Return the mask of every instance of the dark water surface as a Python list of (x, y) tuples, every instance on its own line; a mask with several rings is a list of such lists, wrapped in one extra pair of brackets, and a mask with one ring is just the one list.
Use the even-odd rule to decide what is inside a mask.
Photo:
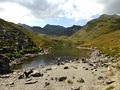
[(21, 69), (34, 68), (38, 67), (42, 65), (43, 66), (45, 66), (57, 63), (57, 58), (60, 57), (61, 59), (61, 61), (67, 60), (71, 60), (75, 58), (80, 58), (89, 56), (89, 50), (85, 49), (71, 48), (58, 48), (51, 50), (49, 54), (45, 55), (38, 56), (33, 58), (31, 58), (27, 60), (22, 64), (16, 67), (17, 68)]

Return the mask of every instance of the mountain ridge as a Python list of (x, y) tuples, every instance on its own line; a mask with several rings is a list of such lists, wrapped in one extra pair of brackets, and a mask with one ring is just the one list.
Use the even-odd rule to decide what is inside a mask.
[(74, 25), (70, 27), (66, 27), (58, 25), (52, 25), (48, 24), (43, 27), (43, 28), (39, 26), (33, 26), (33, 27), (23, 24), (18, 24), (21, 26), (28, 29), (32, 30), (33, 32), (40, 33), (53, 36), (69, 36), (73, 34), (78, 31), (78, 30), (82, 28), (82, 26), (76, 25)]

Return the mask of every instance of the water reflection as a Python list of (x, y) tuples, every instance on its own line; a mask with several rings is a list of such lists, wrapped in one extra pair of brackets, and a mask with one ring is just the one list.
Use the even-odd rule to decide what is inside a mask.
[(45, 55), (43, 55), (33, 58), (30, 59), (25, 61), (23, 64), (18, 66), (17, 68), (23, 68), (21, 69), (28, 68), (33, 68), (41, 66), (41, 65), (44, 66), (56, 63), (57, 61), (57, 57), (61, 57), (61, 60), (64, 60), (62, 61), (66, 60), (70, 60), (76, 58), (78, 58), (79, 56), (79, 58), (88, 56), (88, 52), (89, 50), (84, 49), (70, 48), (55, 48), (57, 49), (53, 49), (49, 54)]

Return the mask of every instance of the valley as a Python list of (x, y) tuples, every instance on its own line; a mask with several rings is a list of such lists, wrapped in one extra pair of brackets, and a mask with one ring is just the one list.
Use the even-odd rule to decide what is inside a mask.
[[(19, 90), (23, 86), (27, 89), (28, 89), (32, 90), (36, 88), (34, 87), (30, 89), (33, 85), (37, 85), (37, 90), (39, 90), (38, 84), (43, 83), (41, 84), (42, 89), (40, 90), (66, 90), (67, 87), (68, 89), (69, 90), (81, 90), (79, 89), (75, 89), (82, 86), (84, 90), (90, 90), (89, 87), (92, 90), (110, 90), (106, 88), (108, 88), (114, 86), (115, 90), (119, 90), (119, 78), (120, 72), (119, 74), (120, 66), (120, 16), (118, 15), (108, 15), (104, 14), (99, 17), (90, 21), (85, 25), (83, 26), (79, 26), (75, 25), (71, 27), (66, 28), (61, 26), (53, 25), (49, 25), (49, 24), (42, 28), (38, 26), (35, 26), (31, 27), (24, 24), (16, 24), (0, 19), (0, 74), (1, 84), (0, 88), (2, 88), (2, 90)], [(77, 78), (80, 78), (78, 73), (76, 72), (81, 71), (80, 73), (81, 78), (90, 78), (89, 75), (92, 77), (92, 79), (85, 79), (85, 84), (76, 84), (75, 80), (71, 81), (66, 79), (60, 83), (54, 78), (66, 75), (69, 73), (71, 74), (67, 76), (71, 79), (74, 76), (70, 76), (74, 73), (76, 74)], [(39, 75), (42, 71), (44, 77), (38, 76), (41, 78), (36, 78), (32, 77), (28, 78), (23, 77), (22, 80), (18, 80), (18, 76), (17, 71), (20, 75), (22, 74), (23, 76), (25, 70), (29, 71), (31, 68), (36, 70), (38, 70)], [(29, 84), (29, 78), (32, 83), (32, 80), (36, 80), (37, 82), (33, 82), (30, 87), (25, 86), (24, 82)], [(66, 70), (65, 73), (63, 68), (67, 66), (70, 70)], [(53, 83), (57, 82), (56, 85), (60, 88), (54, 87)], [(100, 87), (99, 89), (95, 89), (98, 87), (94, 87), (96, 82), (97, 84), (96, 86)], [(47, 71), (46, 67), (48, 67), (53, 68)], [(84, 77), (84, 73), (88, 74), (88, 76)], [(91, 86), (89, 85), (91, 82), (95, 83)], [(14, 65), (18, 66), (17, 70), (16, 68), (15, 70)], [(59, 65), (56, 65), (60, 62), (59, 61), (63, 63)], [(7, 76), (4, 74), (8, 74), (9, 77), (6, 79)], [(54, 79), (55, 80), (49, 80), (50, 77)], [(14, 82), (12, 83), (7, 83), (7, 81), (10, 82)], [(4, 84), (2, 87), (2, 82), (4, 82)], [(48, 86), (43, 87), (44, 84)], [(38, 80), (42, 78), (42, 81)], [(22, 86), (19, 86), (19, 82), (20, 84)], [(89, 88), (86, 87), (87, 84)], [(12, 78), (14, 81), (11, 81)], [(76, 86), (77, 87), (72, 87), (72, 86)], [(44, 63), (44, 61), (46, 62), (48, 63)], [(16, 87), (20, 87), (19, 89)], [(99, 77), (100, 81), (98, 79)], [(87, 51), (84, 50), (89, 50)], [(66, 58), (63, 57), (68, 57)], [(23, 67), (21, 68), (18, 67)], [(75, 70), (72, 69), (74, 68)], [(101, 75), (102, 72), (102, 77)]]

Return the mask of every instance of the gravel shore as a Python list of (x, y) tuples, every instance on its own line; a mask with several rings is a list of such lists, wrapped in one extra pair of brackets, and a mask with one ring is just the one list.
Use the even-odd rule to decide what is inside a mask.
[[(0, 90), (105, 90), (106, 87), (110, 84), (114, 83), (116, 81), (112, 81), (110, 78), (110, 75), (112, 75), (111, 67), (110, 63), (112, 59), (113, 58), (100, 54), (101, 53), (97, 50), (93, 50), (91, 54), (90, 58), (81, 59), (77, 59), (73, 61), (70, 61), (61, 65), (54, 65), (45, 67), (41, 67), (34, 69), (32, 69), (32, 71), (28, 76), (30, 77), (26, 78), (24, 74), (25, 70), (16, 70), (12, 73), (7, 75), (1, 75), (0, 78)], [(27, 72), (29, 71), (28, 69)], [(117, 90), (116, 88), (115, 90)]]

